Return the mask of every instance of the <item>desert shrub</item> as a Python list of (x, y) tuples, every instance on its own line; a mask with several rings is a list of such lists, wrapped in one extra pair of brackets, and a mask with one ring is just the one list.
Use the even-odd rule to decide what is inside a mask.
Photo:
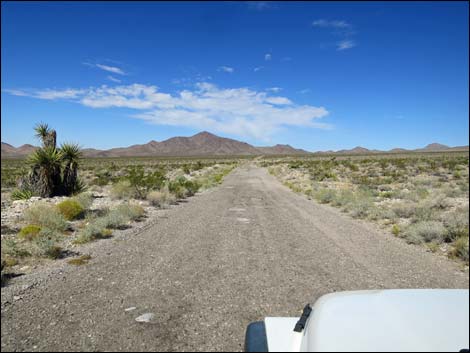
[(436, 211), (434, 208), (430, 207), (430, 204), (426, 202), (427, 203), (419, 203), (415, 208), (415, 212), (411, 219), (412, 223), (415, 223), (421, 221), (430, 221), (436, 219)]
[(175, 195), (176, 198), (180, 199), (185, 197), (187, 192), (187, 191), (184, 185), (187, 179), (181, 176), (173, 180), (171, 180), (168, 184), (168, 188), (171, 193)]
[(354, 193), (350, 190), (340, 190), (340, 191), (336, 193), (335, 197), (332, 202), (333, 205), (342, 207), (348, 205), (348, 204), (353, 202), (355, 197), (354, 198)]
[(383, 198), (387, 198), (389, 199), (393, 197), (394, 193), (391, 191), (383, 191), (381, 192), (380, 192), (379, 196)]
[(399, 226), (396, 224), (395, 223), (392, 227), (391, 231), (394, 236), (399, 236), (401, 231)]
[(37, 225), (31, 224), (22, 228), (18, 234), (19, 238), (30, 241), (37, 237), (38, 237), (39, 234), (42, 228)]
[(159, 169), (153, 172), (145, 173), (145, 172), (142, 166), (137, 166), (129, 169), (127, 179), (129, 181), (130, 185), (135, 191), (137, 197), (143, 200), (150, 190), (160, 190), (163, 186), (166, 180), (165, 174), (163, 170)]
[(331, 203), (336, 198), (336, 194), (335, 190), (331, 189), (324, 188), (314, 192), (314, 195), (313, 195), (316, 200), (321, 203)]
[(134, 198), (136, 197), (136, 193), (135, 189), (128, 180), (122, 180), (112, 185), (112, 187), (110, 191), (111, 197), (115, 199), (129, 199)]
[(463, 236), (456, 239), (453, 244), (453, 248), (451, 253), (452, 255), (460, 258), (468, 263), (469, 261), (469, 237), (467, 236)]
[(78, 235), (74, 241), (75, 244), (81, 244), (105, 237), (104, 234), (105, 227), (104, 229), (103, 225), (98, 222), (90, 222), (80, 231)]
[(61, 257), (63, 250), (60, 246), (57, 245), (57, 241), (55, 238), (51, 237), (42, 236), (34, 240), (35, 248), (35, 255), (41, 257), (49, 258), (53, 259), (57, 259)]
[(29, 199), (34, 195), (32, 191), (30, 190), (26, 190), (16, 189), (12, 191), (11, 196), (10, 196), (12, 200), (25, 200)]
[(404, 218), (409, 218), (413, 216), (415, 214), (416, 210), (415, 206), (409, 203), (401, 202), (393, 204), (391, 208), (394, 213), (395, 213), (397, 217)]
[(68, 199), (63, 201), (56, 205), (57, 208), (59, 212), (63, 215), (65, 219), (71, 221), (76, 219), (82, 216), (84, 212), (84, 209), (78, 201), (72, 199)]
[(174, 196), (167, 191), (165, 190), (163, 191), (152, 191), (147, 195), (147, 199), (153, 206), (160, 207), (171, 204), (175, 201)]
[(104, 170), (96, 172), (96, 178), (92, 180), (91, 184), (93, 185), (102, 186), (108, 185), (113, 179), (112, 176), (111, 172), (110, 172), (107, 170)]
[(43, 204), (36, 204), (38, 205), (33, 205), (26, 209), (23, 215), (24, 220), (28, 223), (38, 225), (44, 228), (59, 232), (63, 232), (67, 227), (67, 223), (63, 215), (54, 207), (49, 205)]
[(145, 213), (145, 211), (142, 206), (136, 204), (128, 203), (126, 204), (122, 204), (118, 206), (117, 205), (116, 212), (117, 212), (125, 217), (129, 218), (131, 220), (136, 220), (142, 217)]
[(451, 204), (449, 200), (445, 195), (439, 194), (430, 198), (425, 201), (424, 205), (430, 208), (439, 210), (443, 210), (451, 206)]
[(469, 237), (469, 217), (468, 210), (469, 212), (468, 206), (454, 211), (449, 213), (444, 214), (441, 218), (446, 228), (445, 241), (450, 242), (462, 237)]
[(90, 208), (93, 203), (93, 195), (90, 193), (88, 192), (84, 192), (86, 193), (81, 193), (73, 197), (73, 200), (79, 203), (81, 207), (85, 210), (87, 210)]
[(2, 239), (1, 250), (3, 254), (9, 255), (16, 258), (26, 257), (31, 255), (30, 251), (26, 250), (22, 244), (19, 244), (16, 240), (9, 238), (5, 238), (7, 239)]
[(357, 218), (365, 218), (369, 216), (375, 209), (374, 203), (373, 202), (370, 198), (358, 197), (353, 201), (353, 202), (349, 204), (349, 210), (352, 217)]
[(120, 229), (125, 227), (129, 222), (131, 220), (128, 215), (123, 215), (122, 213), (115, 210), (111, 210), (106, 216), (99, 218), (95, 221), (97, 226), (100, 230), (100, 231), (107, 228), (110, 229)]
[(412, 224), (405, 229), (404, 234), (405, 238), (409, 243), (418, 244), (425, 242), (429, 242), (434, 241), (439, 243), (443, 240), (446, 230), (442, 223), (437, 221), (422, 221), (417, 223)]

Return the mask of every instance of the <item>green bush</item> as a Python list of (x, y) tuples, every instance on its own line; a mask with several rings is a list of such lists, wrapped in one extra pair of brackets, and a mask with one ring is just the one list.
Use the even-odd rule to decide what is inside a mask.
[(18, 236), (22, 239), (30, 241), (37, 237), (38, 237), (39, 234), (42, 228), (41, 227), (37, 225), (32, 224), (26, 226), (22, 228), (18, 234)]
[(138, 198), (144, 199), (150, 190), (160, 190), (163, 186), (166, 180), (165, 174), (163, 170), (159, 169), (153, 172), (145, 173), (143, 167), (139, 166), (137, 167), (133, 167), (128, 170), (128, 174), (127, 179), (130, 185), (134, 190)]
[(26, 222), (30, 224), (38, 225), (44, 228), (58, 232), (63, 232), (67, 227), (67, 223), (63, 215), (54, 207), (49, 205), (43, 204), (37, 204), (31, 206), (25, 210), (23, 217)]
[(84, 209), (78, 201), (72, 199), (68, 199), (63, 201), (56, 205), (56, 206), (58, 210), (65, 218), (67, 220), (71, 221), (77, 219), (82, 216), (83, 216), (84, 210)]
[(399, 236), (401, 231), (399, 226), (396, 224), (395, 223), (392, 227), (392, 230), (391, 231), (394, 236)]

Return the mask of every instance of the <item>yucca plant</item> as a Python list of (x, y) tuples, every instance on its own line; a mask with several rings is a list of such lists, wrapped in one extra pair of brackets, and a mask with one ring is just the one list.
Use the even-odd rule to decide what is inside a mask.
[(56, 148), (56, 131), (52, 129), (49, 128), (48, 124), (44, 123), (40, 123), (35, 126), (36, 135), (42, 142), (43, 143), (43, 147), (52, 147)]
[(70, 195), (82, 191), (86, 188), (83, 182), (78, 179), (78, 166), (81, 155), (80, 147), (76, 144), (67, 143), (63, 144), (58, 150), (56, 147), (56, 132), (44, 123), (39, 123), (34, 128), (36, 135), (42, 142), (42, 147), (38, 149), (30, 155), (28, 160), (31, 165), (31, 170), (27, 177), (24, 177), (19, 180), (19, 190), (17, 194), (18, 197), (25, 197), (34, 194), (43, 197), (50, 197), (58, 195)]
[(63, 176), (63, 190), (65, 194), (69, 195), (77, 192), (80, 187), (78, 177), (78, 169), (79, 161), (82, 155), (80, 148), (78, 144), (65, 143), (61, 145), (60, 150), (62, 162), (64, 163)]
[(61, 153), (54, 147), (48, 146), (46, 147), (37, 149), (29, 158), (28, 161), (32, 166), (32, 170), (30, 174), (30, 179), (35, 187), (35, 191), (42, 197), (50, 197), (61, 192), (61, 183)]

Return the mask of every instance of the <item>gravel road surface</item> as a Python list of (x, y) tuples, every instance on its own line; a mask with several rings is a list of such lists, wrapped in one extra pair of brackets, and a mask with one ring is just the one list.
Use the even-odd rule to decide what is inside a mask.
[[(54, 351), (239, 351), (243, 349), (245, 328), (248, 323), (269, 316), (298, 316), (306, 303), (313, 302), (320, 296), (334, 291), (391, 288), (469, 288), (469, 276), (456, 263), (427, 252), (422, 248), (408, 245), (364, 222), (354, 220), (332, 208), (317, 204), (287, 189), (264, 169), (246, 163), (227, 176), (221, 186), (192, 198), (179, 206), (166, 211), (155, 224), (132, 236), (93, 243), (89, 249), (92, 259), (87, 265), (76, 267), (65, 264), (63, 270), (52, 272), (46, 281), (27, 290), (19, 297), (13, 298), (12, 290), (16, 281), (26, 281), (20, 277), (2, 289), (1, 351), (47, 350)], [(150, 322), (137, 322), (136, 317), (150, 313), (144, 319)]]

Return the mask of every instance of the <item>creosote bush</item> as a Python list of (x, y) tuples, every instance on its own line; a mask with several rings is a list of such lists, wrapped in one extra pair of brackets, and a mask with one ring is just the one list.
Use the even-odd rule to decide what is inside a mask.
[(18, 234), (19, 238), (22, 239), (30, 241), (37, 237), (40, 234), (41, 228), (42, 230), (41, 226), (31, 224), (22, 228)]
[(65, 200), (56, 205), (57, 208), (59, 212), (63, 215), (65, 219), (71, 221), (79, 218), (84, 215), (83, 214), (85, 210), (78, 201), (71, 199), (67, 200)]

